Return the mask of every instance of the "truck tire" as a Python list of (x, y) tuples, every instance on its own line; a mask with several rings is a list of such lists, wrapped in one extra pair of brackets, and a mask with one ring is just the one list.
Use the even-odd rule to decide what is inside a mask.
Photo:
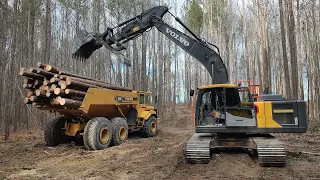
[(68, 118), (69, 117), (63, 116), (56, 116), (46, 124), (45, 130), (44, 133), (44, 137), (45, 141), (48, 146), (56, 146), (60, 144), (69, 143), (72, 141), (72, 137), (65, 135), (64, 125)]
[(121, 144), (127, 139), (128, 135), (128, 126), (127, 122), (124, 118), (120, 117), (116, 117), (111, 119), (111, 123), (113, 132), (111, 144), (114, 145), (119, 145)]
[(142, 132), (142, 137), (153, 137), (157, 134), (158, 130), (157, 120), (155, 116), (151, 116), (145, 123), (143, 127), (140, 130), (141, 134)]
[(112, 127), (110, 122), (107, 118), (101, 117), (97, 117), (90, 120), (89, 121), (86, 125), (86, 126), (84, 130), (83, 139), (85, 147), (90, 150), (99, 150), (107, 148), (110, 145), (112, 137)]

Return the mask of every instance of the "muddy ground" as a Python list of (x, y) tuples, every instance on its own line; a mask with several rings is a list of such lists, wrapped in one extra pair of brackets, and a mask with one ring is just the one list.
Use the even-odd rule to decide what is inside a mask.
[(284, 168), (267, 168), (259, 167), (255, 158), (243, 153), (222, 153), (217, 155), (209, 164), (193, 165), (185, 162), (184, 148), (188, 139), (192, 136), (193, 132), (190, 121), (190, 113), (186, 107), (181, 107), (177, 109), (178, 113), (162, 121), (158, 135), (152, 138), (140, 138), (138, 133), (132, 133), (124, 144), (98, 151), (88, 151), (84, 147), (71, 144), (67, 145), (60, 145), (53, 148), (45, 146), (41, 131), (20, 132), (11, 136), (11, 140), (6, 142), (0, 140), (0, 179), (243, 179), (320, 179), (320, 133), (308, 133), (301, 135), (279, 135), (280, 139), (285, 142), (287, 154), (287, 166)]

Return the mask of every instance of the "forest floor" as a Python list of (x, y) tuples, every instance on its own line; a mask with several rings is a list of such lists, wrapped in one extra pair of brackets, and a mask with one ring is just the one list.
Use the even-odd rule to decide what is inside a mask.
[(177, 108), (177, 115), (162, 121), (158, 135), (152, 138), (140, 138), (138, 134), (132, 133), (126, 142), (121, 145), (107, 148), (108, 149), (97, 151), (88, 151), (84, 147), (71, 144), (67, 145), (60, 145), (56, 147), (47, 147), (45, 146), (41, 131), (20, 132), (12, 135), (9, 142), (0, 141), (0, 179), (131, 179), (224, 179), (320, 179), (320, 133), (309, 133), (298, 135), (292, 134), (288, 135), (279, 135), (280, 139), (285, 142), (287, 154), (287, 166), (283, 168), (266, 168), (260, 167), (257, 163), (257, 159), (252, 159), (249, 155), (241, 153), (223, 153), (216, 155), (214, 159), (208, 164), (193, 165), (185, 163), (185, 158), (184, 151), (186, 143), (193, 133), (190, 121), (190, 111), (185, 107), (182, 106)]

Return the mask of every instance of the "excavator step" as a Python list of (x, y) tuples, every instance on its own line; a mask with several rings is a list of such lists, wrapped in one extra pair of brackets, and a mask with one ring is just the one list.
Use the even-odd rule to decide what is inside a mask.
[(255, 137), (254, 140), (256, 144), (257, 147), (258, 159), (260, 166), (277, 167), (284, 167), (286, 164), (286, 153), (283, 144), (277, 139), (273, 137)]
[(210, 148), (211, 134), (206, 135), (202, 134), (201, 135), (196, 133), (197, 134), (194, 134), (188, 142), (187, 144), (186, 151), (186, 159), (188, 163), (195, 164), (206, 164), (210, 162)]

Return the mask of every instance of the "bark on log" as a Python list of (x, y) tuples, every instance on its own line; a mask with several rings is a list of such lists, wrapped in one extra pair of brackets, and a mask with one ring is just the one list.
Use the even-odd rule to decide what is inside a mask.
[(59, 81), (58, 83), (61, 89), (66, 89), (68, 85), (67, 85), (66, 81)]
[(62, 97), (58, 96), (55, 98), (50, 99), (50, 104), (53, 105), (59, 105), (59, 103), (61, 99), (61, 98)]
[(40, 96), (45, 97), (46, 95), (46, 91), (44, 90), (37, 89), (39, 90), (36, 90), (35, 94), (37, 95), (35, 96)]
[(43, 85), (43, 80), (35, 80), (33, 84), (34, 89), (35, 88), (38, 88)]
[(95, 88), (99, 88), (99, 87), (95, 85), (89, 84), (83, 82), (72, 80), (68, 79), (70, 80), (66, 80), (67, 85), (73, 87), (75, 87), (86, 90), (90, 88), (91, 87)]
[(51, 65), (46, 65), (45, 68), (46, 71), (54, 73), (59, 74), (60, 70), (60, 69)]
[(27, 97), (24, 98), (24, 103), (27, 104), (32, 104), (32, 101)]
[(34, 106), (37, 106), (42, 105), (40, 106), (45, 105), (48, 103), (42, 102), (32, 102), (33, 107)]
[(49, 99), (44, 97), (32, 96), (29, 98), (31, 100), (29, 101), (42, 103), (48, 104), (49, 103)]
[(51, 83), (49, 80), (45, 79), (42, 84), (46, 86), (50, 85)]
[(55, 74), (51, 72), (45, 71), (41, 69), (37, 69), (36, 71), (38, 75), (39, 74), (45, 76), (48, 78), (50, 78), (54, 76)]
[(60, 76), (60, 79), (64, 79), (67, 81), (65, 82), (75, 81), (84, 83), (100, 87), (116, 90), (127, 91), (132, 91), (132, 89), (128, 88), (115, 85), (104, 82), (98, 82), (93, 80), (83, 79), (75, 77)]
[(46, 64), (44, 64), (40, 62), (39, 63), (38, 61), (37, 66), (43, 69), (45, 69)]
[(42, 85), (38, 88), (41, 90), (46, 90), (47, 88), (47, 86), (43, 85)]
[(60, 81), (60, 79), (55, 77), (52, 77), (50, 80), (51, 83), (55, 83)]
[(33, 79), (29, 79), (27, 78), (23, 80), (23, 83), (26, 84), (33, 84), (34, 82), (34, 80)]
[(62, 71), (59, 73), (61, 78), (61, 76), (65, 76), (63, 77), (66, 78), (66, 76), (73, 77), (75, 78), (89, 80), (94, 81), (102, 83), (106, 83), (107, 84), (106, 82), (99, 80), (83, 76), (75, 74), (74, 74), (67, 72)]
[(34, 92), (32, 90), (28, 90), (27, 93), (27, 97), (29, 98), (34, 95)]
[(54, 94), (57, 95), (64, 96), (65, 94), (64, 90), (60, 88), (56, 88), (55, 90), (54, 88)]
[(31, 72), (21, 71), (20, 70), (19, 75), (34, 79), (38, 79), (41, 80), (45, 78), (44, 76), (34, 73)]
[(86, 92), (76, 90), (70, 89), (65, 89), (65, 94), (69, 95), (76, 96), (84, 97), (86, 94)]
[(36, 73), (37, 73), (37, 69), (33, 68), (29, 68), (27, 71), (27, 72)]
[(62, 98), (59, 102), (60, 105), (70, 107), (80, 107), (82, 103), (81, 101), (75, 100), (64, 98)]

